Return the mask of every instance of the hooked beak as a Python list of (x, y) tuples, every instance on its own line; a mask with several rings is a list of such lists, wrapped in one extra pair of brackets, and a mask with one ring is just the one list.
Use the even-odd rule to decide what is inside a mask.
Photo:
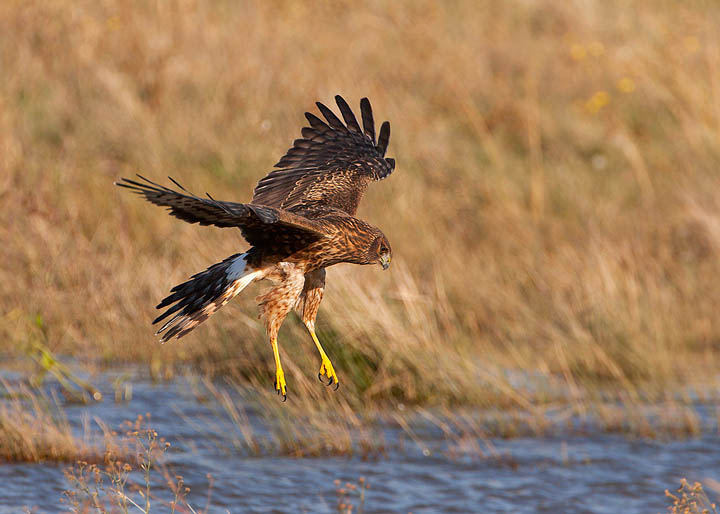
[(389, 267), (391, 261), (391, 257), (388, 255), (384, 255), (380, 257), (380, 263), (382, 266), (383, 270), (387, 270)]

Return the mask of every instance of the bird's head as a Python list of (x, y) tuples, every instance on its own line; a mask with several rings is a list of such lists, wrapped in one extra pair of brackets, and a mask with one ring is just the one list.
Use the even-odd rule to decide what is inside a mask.
[(390, 264), (392, 256), (392, 250), (389, 241), (385, 235), (378, 231), (379, 233), (372, 242), (369, 249), (369, 259), (370, 263), (376, 263), (381, 264), (384, 270), (388, 268)]

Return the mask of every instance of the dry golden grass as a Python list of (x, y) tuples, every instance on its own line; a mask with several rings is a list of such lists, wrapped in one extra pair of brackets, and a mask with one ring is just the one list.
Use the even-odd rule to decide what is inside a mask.
[(79, 459), (96, 462), (102, 458), (101, 446), (114, 444), (108, 433), (104, 435), (95, 431), (86, 430), (84, 437), (77, 437), (57, 402), (45, 394), (22, 384), (15, 384), (2, 380), (0, 384), (0, 462), (36, 462), (51, 461), (74, 462)]
[(69, 487), (63, 494), (63, 501), (73, 513), (96, 512), (102, 514), (121, 512), (126, 513), (137, 510), (146, 513), (159, 508), (164, 512), (194, 512), (206, 513), (211, 499), (212, 481), (207, 493), (207, 504), (204, 509), (196, 511), (185, 499), (190, 490), (186, 485), (182, 476), (174, 474), (164, 461), (164, 454), (172, 446), (153, 429), (148, 427), (149, 418), (138, 416), (134, 422), (127, 421), (123, 423), (123, 433), (120, 438), (125, 447), (120, 452), (117, 447), (107, 446), (101, 463), (91, 463), (80, 460), (64, 471)]
[(28, 346), (30, 320), (42, 319), (42, 344), (89, 362), (140, 361), (160, 376), (187, 361), (210, 373), (229, 373), (269, 391), (272, 380), (272, 356), (255, 313), (253, 289), (179, 343), (158, 345), (152, 336), (153, 307), (177, 281), (245, 247), (237, 232), (186, 225), (112, 186), (112, 180), (138, 172), (157, 180), (169, 173), (191, 189), (242, 202), (300, 131), (303, 110), (340, 92), (355, 106), (362, 95), (370, 97), (378, 118), (392, 121), (390, 153), (399, 163), (392, 178), (369, 189), (359, 215), (384, 229), (396, 253), (390, 273), (344, 265), (330, 270), (328, 291), (319, 316), (319, 333), (340, 374), (342, 388), (334, 400), (314, 379), (318, 362), (310, 340), (295, 320), (286, 321), (280, 340), (291, 397), (349, 404), (398, 398), (408, 402), (530, 407), (545, 398), (535, 387), (518, 388), (503, 370), (518, 370), (568, 386), (576, 403), (592, 397), (598, 383), (631, 403), (644, 391), (671, 396), (679, 385), (714, 385), (720, 337), (720, 75), (719, 6), (702, 2), (506, 2), (392, 2), (178, 2), (33, 0), (0, 4), (0, 292), (0, 352), (18, 353)]

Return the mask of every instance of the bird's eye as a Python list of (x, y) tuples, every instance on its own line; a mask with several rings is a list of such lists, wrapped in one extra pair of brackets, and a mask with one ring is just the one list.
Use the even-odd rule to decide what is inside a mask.
[(386, 253), (388, 251), (387, 247), (383, 246), (381, 246), (380, 251), (382, 253)]

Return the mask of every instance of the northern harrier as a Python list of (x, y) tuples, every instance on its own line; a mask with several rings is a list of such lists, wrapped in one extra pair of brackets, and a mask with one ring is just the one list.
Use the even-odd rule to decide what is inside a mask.
[(361, 100), (362, 129), (344, 98), (335, 96), (344, 123), (323, 103), (316, 103), (325, 121), (311, 113), (304, 113), (311, 126), (302, 128), (302, 134), (270, 173), (257, 184), (250, 204), (226, 202), (196, 196), (169, 178), (181, 191), (172, 190), (138, 175), (139, 181), (123, 178), (117, 185), (130, 189), (157, 205), (168, 207), (170, 214), (186, 222), (238, 228), (251, 247), (247, 252), (233, 255), (175, 286), (157, 308), (167, 308), (153, 323), (166, 320), (158, 331), (163, 342), (187, 334), (254, 281), (269, 278), (274, 284), (270, 290), (257, 298), (261, 316), (265, 321), (276, 364), (275, 390), (286, 399), (286, 383), (279, 355), (277, 337), (280, 326), (291, 309), (298, 309), (322, 359), (318, 377), (339, 388), (339, 382), (332, 364), (315, 334), (315, 320), (324, 291), (326, 268), (338, 263), (379, 264), (385, 269), (390, 265), (392, 252), (388, 239), (379, 229), (355, 217), (359, 202), (369, 183), (387, 177), (395, 167), (394, 159), (385, 157), (391, 130), (387, 121), (382, 124), (377, 141), (371, 105), (366, 97)]

